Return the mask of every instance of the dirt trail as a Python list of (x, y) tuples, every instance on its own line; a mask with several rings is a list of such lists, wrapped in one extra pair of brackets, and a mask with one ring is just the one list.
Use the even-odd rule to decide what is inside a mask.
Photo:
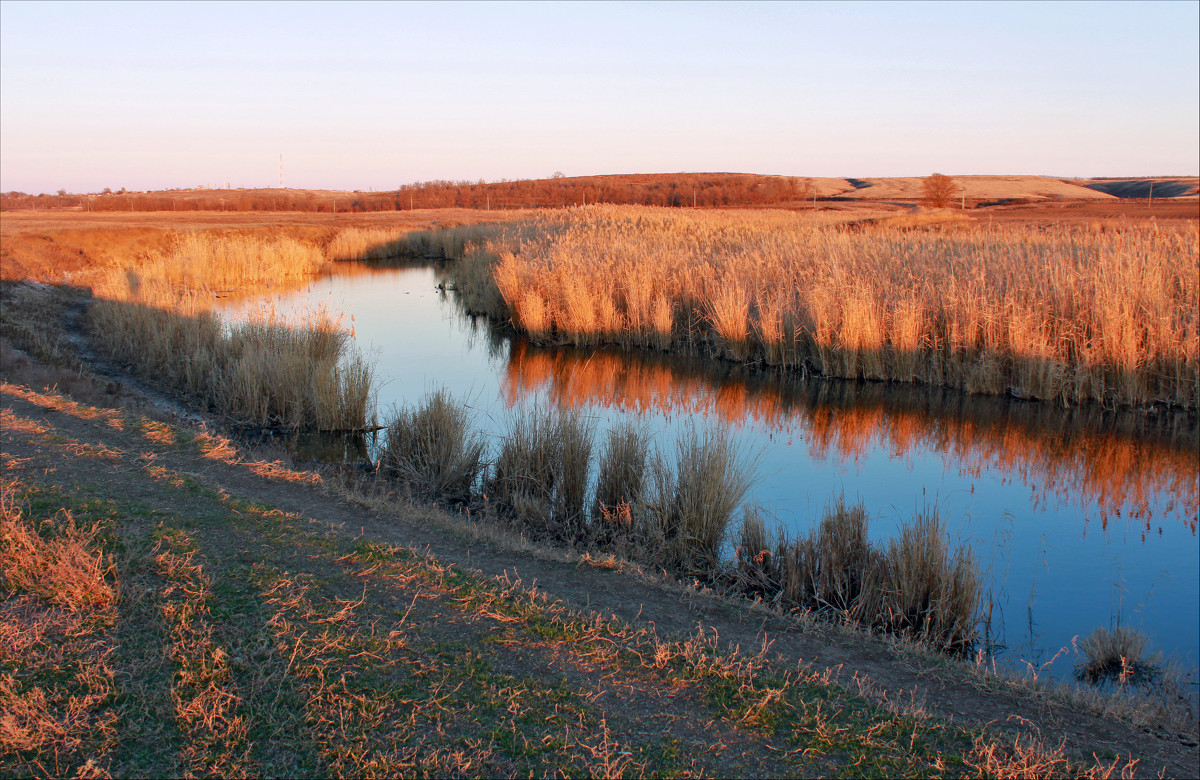
[[(1063, 743), (1069, 755), (1138, 758), (1139, 775), (1196, 776), (1200, 755), (1186, 737), (1133, 727), (1063, 705), (1052, 697), (986, 684), (950, 663), (889, 647), (886, 643), (848, 631), (791, 621), (648, 576), (616, 571), (602, 563), (516, 549), (477, 538), (469, 524), (426, 506), (384, 513), (343, 499), (324, 486), (335, 480), (283, 467), (266, 467), (251, 455), (219, 447), (208, 452), (164, 446), (149, 452), (144, 436), (113, 424), (108, 416), (73, 413), (60, 405), (48, 405), (11, 384), (0, 393), (0, 409), (8, 410), (2, 438), (5, 472), (19, 465), (26, 474), (40, 469), (57, 470), (54, 479), (113, 481), (123, 470), (143, 468), (147, 456), (159, 467), (195, 478), (214, 489), (252, 503), (274, 506), (347, 539), (362, 539), (416, 549), (498, 581), (533, 584), (550, 599), (571, 609), (611, 615), (635, 625), (650, 625), (661, 637), (682, 636), (698, 629), (718, 634), (723, 643), (752, 651), (767, 645), (786, 669), (804, 663), (817, 670), (831, 667), (845, 684), (860, 680), (892, 702), (912, 703), (930, 713), (967, 725), (987, 725), (1011, 733), (1037, 733), (1049, 744)], [(44, 426), (80, 452), (101, 453), (99, 457), (56, 458), (39, 442), (31, 424)]]

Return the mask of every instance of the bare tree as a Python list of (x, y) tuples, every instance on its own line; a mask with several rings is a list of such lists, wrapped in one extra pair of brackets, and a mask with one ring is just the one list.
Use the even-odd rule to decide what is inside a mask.
[(948, 207), (959, 192), (959, 188), (952, 177), (946, 176), (939, 173), (935, 173), (923, 180), (923, 186), (926, 199), (929, 204), (937, 208)]
[(811, 178), (805, 178), (801, 180), (796, 180), (795, 187), (796, 194), (799, 200), (806, 202), (812, 200), (814, 209), (817, 193), (817, 188)]

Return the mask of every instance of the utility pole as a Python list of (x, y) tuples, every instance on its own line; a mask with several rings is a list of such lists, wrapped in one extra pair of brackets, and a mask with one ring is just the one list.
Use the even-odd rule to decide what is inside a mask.
[(1153, 196), (1153, 186), (1154, 182), (1151, 179), (1150, 185), (1149, 196), (1148, 207), (1152, 206)]

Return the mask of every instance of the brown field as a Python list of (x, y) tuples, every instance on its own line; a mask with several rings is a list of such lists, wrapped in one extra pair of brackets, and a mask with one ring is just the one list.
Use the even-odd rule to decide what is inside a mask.
[(514, 217), (516, 212), (482, 212), (472, 209), (449, 208), (404, 212), (352, 213), (258, 212), (104, 212), (56, 211), (4, 212), (0, 220), (0, 279), (13, 280), (29, 279), (50, 283), (79, 279), (88, 280), (116, 266), (131, 266), (152, 253), (164, 251), (180, 232), (209, 231), (294, 239), (325, 246), (346, 228), (424, 229), (503, 221)]

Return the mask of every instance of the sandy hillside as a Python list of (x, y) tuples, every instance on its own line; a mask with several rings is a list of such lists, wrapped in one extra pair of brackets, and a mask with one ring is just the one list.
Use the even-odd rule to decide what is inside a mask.
[[(965, 197), (969, 200), (1029, 199), (1040, 200), (1104, 200), (1114, 198), (1115, 195), (1089, 188), (1082, 183), (1073, 183), (1054, 178), (1041, 176), (1003, 176), (979, 175), (975, 176), (952, 176), (958, 186), (963, 187)], [(852, 188), (838, 196), (868, 200), (897, 200), (910, 201), (924, 199), (923, 177), (894, 177), (886, 178), (847, 179)]]

